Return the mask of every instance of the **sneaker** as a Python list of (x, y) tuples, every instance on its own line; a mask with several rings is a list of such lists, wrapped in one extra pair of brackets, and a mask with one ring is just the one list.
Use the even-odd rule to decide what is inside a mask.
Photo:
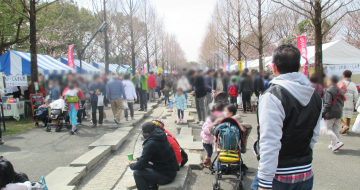
[(115, 122), (118, 126), (119, 122), (115, 117), (114, 119)]
[(242, 111), (242, 113), (248, 113), (246, 111)]
[(200, 121), (199, 125), (203, 125), (204, 123), (204, 121)]
[(92, 127), (93, 128), (97, 127), (97, 124), (93, 124)]
[(182, 119), (179, 121), (182, 123), (184, 123), (184, 120)]
[(134, 120), (134, 117), (131, 117), (132, 120)]
[(344, 143), (342, 142), (338, 142), (332, 149), (332, 151), (336, 151), (339, 150), (343, 145), (344, 147)]
[(90, 123), (93, 123), (91, 119)]
[(144, 111), (144, 109), (140, 109), (137, 111)]
[(178, 119), (177, 123), (181, 123), (181, 119)]
[(75, 134), (74, 131), (70, 131), (70, 135), (74, 135)]
[(343, 128), (341, 132), (341, 134), (347, 133), (349, 130), (349, 126), (345, 125), (341, 128)]
[(201, 121), (197, 121), (193, 122), (193, 124), (199, 124), (200, 122)]
[(333, 145), (331, 144), (327, 147), (332, 150), (333, 149)]

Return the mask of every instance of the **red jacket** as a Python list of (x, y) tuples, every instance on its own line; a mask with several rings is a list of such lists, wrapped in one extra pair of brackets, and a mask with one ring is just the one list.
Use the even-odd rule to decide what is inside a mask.
[(167, 138), (173, 149), (175, 153), (177, 161), (178, 161), (178, 165), (179, 164), (182, 162), (181, 151), (179, 144), (177, 142), (175, 137), (170, 133), (166, 130), (164, 130), (165, 134), (166, 132)]
[(148, 84), (148, 88), (156, 88), (157, 87), (156, 82), (156, 80), (154, 76), (153, 75), (149, 75), (148, 78), (147, 82)]

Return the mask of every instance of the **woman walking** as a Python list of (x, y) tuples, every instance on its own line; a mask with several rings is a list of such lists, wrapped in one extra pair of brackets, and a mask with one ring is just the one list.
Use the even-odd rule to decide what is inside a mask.
[(239, 84), (239, 95), (241, 92), (242, 96), (241, 94), (243, 105), (243, 111), (241, 112), (246, 113), (247, 110), (253, 111), (251, 109), (251, 104), (250, 99), (251, 101), (251, 95), (253, 91), (252, 86), (252, 81), (247, 72), (245, 71), (243, 71)]
[(137, 97), (134, 84), (133, 83), (130, 79), (130, 74), (125, 74), (123, 83), (124, 89), (126, 95), (128, 108), (127, 110), (126, 108), (124, 111), (126, 121), (128, 121), (128, 109), (129, 109), (130, 110), (130, 114), (132, 121), (134, 118), (134, 107), (133, 109), (134, 100), (137, 101)]
[(65, 88), (62, 95), (64, 98), (67, 105), (67, 110), (69, 114), (70, 120), (71, 126), (72, 124), (72, 129), (70, 133), (72, 136), (77, 130), (77, 114), (80, 109), (81, 105), (80, 99), (84, 99), (84, 95), (82, 91), (78, 88), (77, 84), (78, 83), (74, 80), (70, 82), (69, 86)]

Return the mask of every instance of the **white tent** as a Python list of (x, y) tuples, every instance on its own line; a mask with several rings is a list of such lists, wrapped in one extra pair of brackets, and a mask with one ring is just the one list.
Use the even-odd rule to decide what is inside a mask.
[[(359, 64), (360, 62), (360, 50), (342, 40), (337, 40), (337, 41), (326, 43), (322, 45), (323, 55), (323, 64), (326, 65), (336, 65), (355, 64)], [(310, 46), (308, 47), (307, 48), (307, 55), (309, 64), (313, 64), (315, 61), (315, 46)], [(248, 68), (259, 68), (258, 59), (253, 61), (249, 61)], [(266, 66), (270, 65), (272, 61), (272, 57), (266, 57), (265, 60), (265, 64)], [(301, 58), (301, 65), (303, 66), (305, 63), (305, 59)]]

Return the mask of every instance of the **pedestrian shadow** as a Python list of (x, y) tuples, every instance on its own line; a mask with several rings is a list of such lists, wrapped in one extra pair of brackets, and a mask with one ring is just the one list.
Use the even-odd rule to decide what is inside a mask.
[(360, 157), (360, 148), (359, 150), (347, 149), (341, 149), (333, 153), (336, 155), (342, 155), (355, 156)]
[(0, 152), (19, 152), (22, 150), (18, 147), (10, 146), (6, 144), (2, 144), (4, 145), (0, 145)]
[(345, 135), (343, 136), (354, 137), (360, 137), (360, 133), (354, 132), (349, 132), (351, 133)]

